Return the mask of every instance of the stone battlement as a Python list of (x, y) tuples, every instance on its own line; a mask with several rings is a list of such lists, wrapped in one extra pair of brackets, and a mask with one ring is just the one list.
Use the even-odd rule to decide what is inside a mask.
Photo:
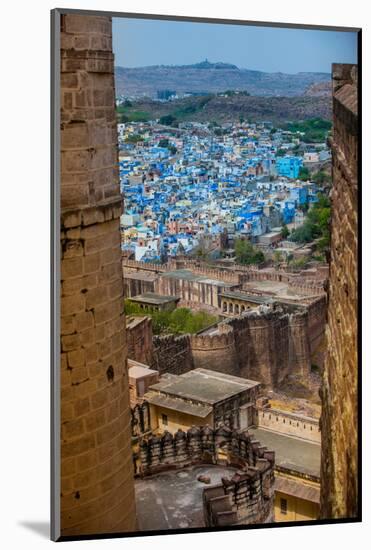
[(227, 324), (220, 323), (217, 327), (218, 327), (217, 332), (210, 334), (202, 334), (191, 335), (190, 338), (191, 346), (193, 350), (197, 348), (202, 349), (202, 348), (207, 349), (213, 348), (214, 349), (223, 348), (234, 343), (234, 335), (233, 328)]
[(124, 268), (131, 268), (135, 270), (151, 271), (157, 273), (165, 272), (171, 270), (170, 264), (157, 263), (145, 262), (123, 258), (122, 263)]
[[(161, 435), (144, 438), (139, 443), (139, 453), (135, 465), (136, 475), (142, 477), (151, 476), (167, 470), (179, 469), (193, 465), (226, 463), (237, 468), (238, 472), (230, 479), (222, 478), (220, 485), (205, 489), (203, 494), (205, 525), (210, 526), (262, 523), (273, 520), (274, 476), (275, 455), (246, 432), (241, 433), (222, 427), (215, 430), (206, 425), (205, 427), (193, 427), (187, 431), (179, 430), (173, 435), (167, 432)], [(223, 501), (221, 509), (221, 496)]]
[(325, 298), (318, 298), (316, 302), (307, 307), (288, 304), (275, 304), (263, 305), (253, 310), (246, 311), (240, 316), (226, 319), (217, 325), (197, 334), (157, 336), (153, 337), (153, 355), (150, 364), (162, 374), (167, 373), (179, 375), (195, 368), (204, 368), (259, 381), (269, 388), (275, 388), (289, 375), (299, 375), (304, 384), (309, 377), (311, 362), (311, 353), (322, 337), (325, 311)]
[(223, 458), (230, 465), (242, 468), (251, 467), (266, 470), (274, 468), (275, 460), (274, 451), (269, 450), (247, 432), (240, 433), (223, 426), (214, 430), (208, 426), (198, 427), (194, 426), (186, 431), (179, 429), (174, 435), (166, 431), (162, 435), (145, 437), (140, 443), (140, 463), (135, 474), (141, 476), (152, 475), (163, 470), (162, 466), (176, 466), (181, 468), (188, 465), (202, 462), (209, 463), (217, 463), (219, 459), (218, 453), (222, 452)]

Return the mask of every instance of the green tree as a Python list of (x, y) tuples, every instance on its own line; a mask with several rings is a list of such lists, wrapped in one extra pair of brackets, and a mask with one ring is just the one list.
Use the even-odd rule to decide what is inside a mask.
[(281, 236), (283, 239), (287, 239), (288, 235), (289, 237), (290, 232), (286, 224), (285, 223), (282, 225), (281, 232)]
[(291, 235), (291, 239), (295, 242), (300, 243), (308, 243), (312, 241), (314, 237), (314, 234), (313, 229), (311, 225), (307, 223), (304, 223), (303, 225), (292, 231)]
[(307, 167), (303, 166), (302, 166), (299, 171), (299, 174), (298, 178), (302, 181), (306, 181), (310, 179), (310, 173)]
[(285, 125), (285, 129), (295, 133), (300, 132), (304, 134), (301, 139), (308, 144), (312, 142), (316, 143), (325, 141), (327, 135), (331, 128), (332, 124), (330, 121), (318, 117), (316, 118), (308, 119), (304, 121), (296, 122), (289, 123)]
[(321, 185), (332, 182), (331, 181), (331, 176), (322, 170), (321, 170), (312, 176), (312, 180), (319, 185)]
[(119, 119), (120, 123), (127, 123), (129, 120), (128, 116), (124, 115), (126, 114), (121, 114), (120, 116), (119, 114)]
[(322, 252), (329, 246), (330, 234), (329, 228), (330, 222), (331, 210), (329, 198), (323, 194), (318, 194), (318, 200), (308, 212), (303, 225), (296, 229), (291, 234), (290, 239), (299, 243), (307, 243), (312, 241), (315, 239), (319, 239), (317, 245), (318, 249)]
[(177, 308), (172, 311), (152, 311), (142, 310), (139, 305), (127, 298), (124, 303), (124, 310), (126, 315), (135, 316), (149, 316), (152, 320), (153, 333), (157, 335), (164, 334), (182, 334), (195, 333), (217, 322), (218, 318), (205, 312), (193, 312), (187, 308)]
[(160, 124), (170, 126), (174, 126), (177, 120), (176, 117), (170, 114), (169, 115), (165, 115), (160, 118), (159, 121)]
[(143, 136), (142, 136), (138, 134), (130, 134), (125, 140), (126, 143), (137, 143), (143, 140)]
[(255, 247), (248, 241), (244, 239), (237, 239), (235, 243), (235, 251), (237, 262), (241, 264), (246, 265), (258, 264), (264, 262), (265, 258), (263, 252)]

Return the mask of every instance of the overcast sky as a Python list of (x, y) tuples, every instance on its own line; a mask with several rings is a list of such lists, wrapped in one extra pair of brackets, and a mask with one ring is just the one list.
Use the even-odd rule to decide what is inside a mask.
[(207, 59), (211, 62), (221, 61), (234, 64), (241, 68), (274, 72), (294, 73), (304, 71), (331, 72), (332, 62), (347, 63), (357, 63), (357, 36), (355, 32), (344, 32), (279, 28), (205, 23), (113, 18), (113, 44), (115, 55), (115, 65), (134, 67), (154, 65), (181, 65), (192, 64)]

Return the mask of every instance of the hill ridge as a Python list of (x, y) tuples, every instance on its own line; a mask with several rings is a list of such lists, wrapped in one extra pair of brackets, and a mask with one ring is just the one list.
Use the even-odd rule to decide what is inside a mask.
[(303, 72), (292, 74), (279, 72), (273, 73), (240, 68), (235, 65), (221, 62), (211, 63), (206, 60), (192, 65), (154, 65), (146, 67), (127, 68), (120, 66), (115, 66), (115, 75), (117, 95), (124, 95), (134, 97), (139, 97), (145, 95), (152, 97), (156, 96), (157, 91), (165, 89), (175, 90), (179, 94), (190, 92), (198, 93), (202, 92), (219, 93), (228, 90), (246, 91), (252, 95), (263, 96), (302, 96), (310, 86), (330, 81), (330, 73)]

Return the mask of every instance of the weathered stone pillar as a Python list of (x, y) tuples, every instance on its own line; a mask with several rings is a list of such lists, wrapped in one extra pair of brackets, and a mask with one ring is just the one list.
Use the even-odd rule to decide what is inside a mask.
[(358, 121), (357, 100), (357, 66), (334, 64), (333, 69), (333, 130), (332, 147), (333, 163), (332, 168), (333, 184), (331, 192), (332, 209), (330, 271), (329, 282), (327, 344), (328, 349), (323, 376), (322, 393), (322, 419), (321, 518), (356, 517), (358, 508), (358, 435), (357, 410), (358, 388), (357, 335), (357, 219), (358, 212), (357, 195), (358, 184), (357, 175)]
[(135, 530), (135, 508), (128, 381), (125, 337), (119, 221), (122, 209), (119, 185), (116, 125), (114, 102), (114, 81), (111, 24), (111, 18), (70, 14), (61, 17), (61, 389), (61, 524), (62, 536)]

